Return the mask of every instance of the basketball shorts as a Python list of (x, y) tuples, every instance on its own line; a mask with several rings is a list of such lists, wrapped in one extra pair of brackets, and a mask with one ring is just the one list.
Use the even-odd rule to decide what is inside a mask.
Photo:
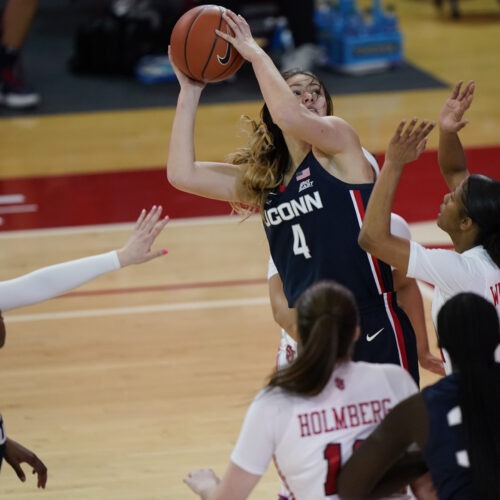
[(400, 365), (407, 370), (418, 385), (419, 379), (418, 358), (415, 333), (407, 316), (397, 303), (397, 298), (394, 292), (383, 294), (371, 301), (358, 304), (361, 324), (361, 334), (356, 343), (353, 359), (357, 361), (362, 361), (378, 363), (388, 363)]

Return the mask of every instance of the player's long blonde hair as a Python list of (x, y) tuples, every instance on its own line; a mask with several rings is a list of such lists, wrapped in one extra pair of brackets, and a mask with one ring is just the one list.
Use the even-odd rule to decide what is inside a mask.
[[(250, 128), (248, 141), (246, 146), (229, 155), (227, 159), (231, 163), (242, 166), (242, 183), (249, 201), (248, 205), (237, 203), (232, 204), (233, 209), (238, 213), (248, 214), (260, 208), (262, 214), (267, 194), (281, 184), (287, 171), (291, 165), (291, 158), (282, 131), (273, 121), (267, 105), (265, 103), (260, 112), (260, 121), (256, 121), (247, 116), (242, 118)], [(333, 105), (331, 97), (324, 84), (312, 73), (298, 69), (292, 69), (281, 74), (286, 81), (297, 74), (309, 76), (318, 82), (323, 90), (327, 104), (327, 115), (333, 115)]]

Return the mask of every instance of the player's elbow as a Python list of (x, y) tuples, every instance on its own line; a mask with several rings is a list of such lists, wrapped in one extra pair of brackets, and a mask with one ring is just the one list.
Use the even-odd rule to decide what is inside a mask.
[(273, 318), (276, 323), (282, 328), (287, 329), (288, 325), (289, 318), (288, 309), (283, 306), (279, 306), (271, 302), (271, 306)]
[(167, 164), (166, 167), (166, 173), (168, 182), (175, 187), (178, 181), (178, 175), (175, 170), (171, 165)]
[(358, 243), (361, 248), (367, 252), (372, 253), (376, 245), (376, 239), (372, 237), (372, 235), (367, 230), (362, 227), (358, 237)]
[(294, 308), (289, 308), (287, 303), (283, 301), (274, 301), (271, 295), (271, 307), (274, 321), (293, 338), (296, 338), (296, 312)]
[(186, 191), (188, 187), (186, 176), (179, 170), (167, 165), (166, 171), (168, 183), (177, 189), (182, 191)]

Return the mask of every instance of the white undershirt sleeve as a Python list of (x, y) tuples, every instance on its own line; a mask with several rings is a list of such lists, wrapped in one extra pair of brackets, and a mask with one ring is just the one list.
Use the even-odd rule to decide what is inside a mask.
[(395, 213), (391, 213), (390, 230), (391, 234), (411, 241), (411, 234), (409, 226), (405, 219)]
[(268, 263), (268, 276), (267, 274), (268, 279), (277, 274), (278, 274), (278, 271), (274, 262), (271, 256), (270, 257)]
[(5, 311), (34, 304), (60, 295), (101, 275), (120, 268), (120, 264), (116, 250), (106, 253), (66, 262), (42, 268), (17, 278), (0, 282), (0, 310)]
[[(414, 241), (410, 241), (410, 253), (408, 265), (407, 276), (422, 280), (434, 285), (446, 293), (456, 293), (468, 289), (474, 277), (471, 271), (462, 260), (463, 260), (458, 253), (452, 250), (442, 249), (428, 249)], [(469, 274), (470, 280), (466, 279)]]

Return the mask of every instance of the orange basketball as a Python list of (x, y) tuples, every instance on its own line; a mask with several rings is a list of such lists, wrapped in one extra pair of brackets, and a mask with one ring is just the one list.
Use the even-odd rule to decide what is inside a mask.
[(191, 9), (184, 13), (176, 23), (171, 33), (170, 46), (170, 52), (173, 62), (184, 74), (193, 79), (202, 82), (218, 82), (226, 79), (238, 71), (244, 60), (231, 44), (216, 35), (215, 28), (230, 33), (230, 28), (222, 17), (226, 8), (216, 5), (202, 5)]

